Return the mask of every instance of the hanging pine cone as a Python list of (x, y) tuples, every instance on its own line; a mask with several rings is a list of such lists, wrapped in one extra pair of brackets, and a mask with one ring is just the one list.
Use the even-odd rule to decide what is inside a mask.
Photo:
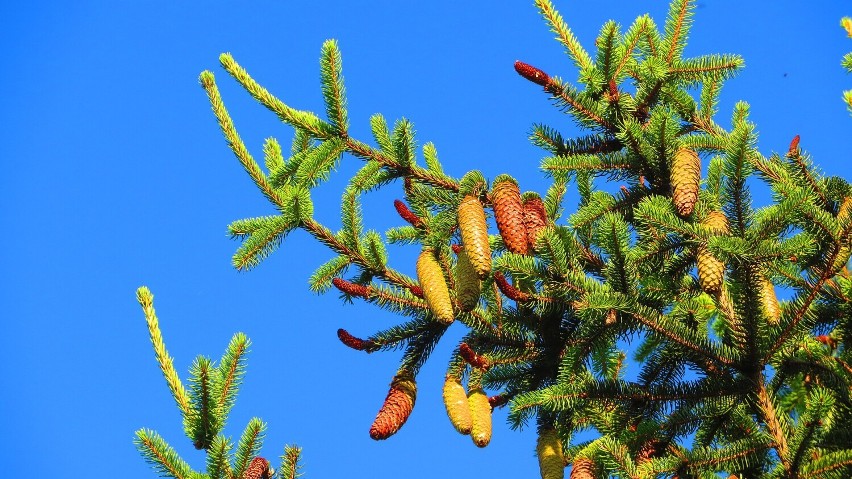
[(270, 479), (274, 472), (270, 465), (269, 461), (261, 457), (254, 457), (242, 475), (242, 479)]
[(491, 196), (495, 218), (499, 231), (508, 250), (517, 254), (527, 254), (528, 250), (527, 234), (524, 222), (524, 212), (519, 188), (517, 183), (510, 175), (500, 174), (494, 181)]
[(457, 261), (454, 269), (456, 297), (463, 311), (472, 311), (479, 302), (481, 291), (481, 286), (479, 278), (463, 247), (455, 248), (457, 256)]
[(696, 152), (687, 148), (681, 148), (675, 153), (670, 172), (670, 181), (673, 191), (673, 201), (676, 208), (681, 216), (687, 216), (691, 214), (698, 197), (700, 177), (700, 160)]
[(487, 446), (491, 439), (492, 433), (492, 425), (491, 406), (486, 395), (481, 388), (477, 388), (470, 391), (468, 395), (468, 403), (472, 420), (471, 436), (475, 445), (481, 448)]
[(595, 463), (589, 459), (583, 458), (578, 458), (574, 460), (569, 479), (595, 479)]
[(541, 430), (539, 435), (536, 448), (540, 469), (541, 479), (563, 479), (565, 466), (561, 440), (558, 435), (555, 429), (549, 428)]
[(533, 192), (525, 192), (522, 196), (524, 216), (524, 220), (527, 236), (527, 240), (530, 251), (534, 250), (537, 238), (541, 230), (547, 226), (547, 216), (543, 201), (537, 193)]
[(427, 303), (430, 310), (439, 322), (449, 324), (453, 322), (454, 316), (448, 287), (445, 280), (442, 269), (437, 260), (431, 248), (424, 248), (417, 261), (416, 266), (417, 275)]
[(462, 434), (466, 435), (471, 433), (472, 425), (472, 420), (471, 413), (466, 393), (463, 387), (457, 378), (447, 377), (443, 387), (443, 399), (449, 419), (456, 430)]
[(697, 265), (699, 282), (703, 291), (713, 294), (717, 294), (721, 291), (721, 287), (723, 282), (725, 267), (724, 263), (715, 258), (709, 250), (706, 245), (703, 244), (698, 246), (696, 253)]
[(403, 374), (398, 374), (392, 381), (389, 392), (370, 429), (370, 437), (375, 440), (381, 440), (386, 439), (396, 433), (407, 420), (413, 409), (416, 398), (416, 383), (411, 375)]
[(483, 206), (475, 196), (469, 195), (463, 198), (458, 208), (458, 221), (464, 246), (470, 261), (480, 278), (486, 277), (491, 272), (491, 254), (488, 239), (487, 225)]
[(849, 243), (846, 243), (841, 246), (838, 251), (832, 264), (832, 271), (836, 272), (841, 270), (847, 265), (849, 261), (852, 256), (852, 248)]
[(728, 218), (720, 211), (713, 210), (709, 212), (702, 222), (702, 225), (718, 235), (726, 235), (730, 233)]
[(777, 297), (773, 283), (769, 278), (763, 277), (761, 281), (761, 288), (760, 295), (763, 308), (768, 320), (772, 324), (778, 324), (781, 314), (781, 309)]

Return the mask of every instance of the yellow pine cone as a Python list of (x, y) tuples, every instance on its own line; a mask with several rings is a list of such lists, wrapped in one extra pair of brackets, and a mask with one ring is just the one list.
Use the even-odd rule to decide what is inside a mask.
[(492, 424), (491, 407), (487, 397), (480, 387), (469, 392), (468, 397), (468, 403), (472, 420), (471, 436), (476, 446), (481, 447), (487, 446), (491, 439), (492, 433)]
[(462, 434), (466, 435), (471, 433), (472, 425), (472, 417), (466, 393), (464, 388), (456, 378), (447, 377), (443, 387), (443, 399), (449, 419), (456, 430)]
[(698, 246), (696, 253), (698, 276), (701, 287), (705, 292), (712, 293), (719, 293), (723, 282), (725, 267), (724, 263), (715, 258), (706, 246), (702, 244)]
[(841, 204), (838, 209), (838, 212), (836, 218), (839, 220), (843, 221), (848, 219), (850, 214), (852, 211), (852, 196), (846, 196), (843, 200)]
[(719, 235), (725, 235), (730, 233), (729, 225), (727, 217), (720, 211), (714, 211), (709, 212), (702, 222), (702, 225)]
[(569, 479), (595, 479), (594, 470), (595, 472), (595, 463), (589, 459), (583, 458), (578, 458), (574, 460)]
[(520, 191), (515, 180), (507, 175), (501, 175), (495, 179), (491, 195), (496, 222), (501, 236), (508, 250), (513, 253), (522, 254), (528, 254), (528, 245), (523, 206)]
[(396, 375), (392, 381), (389, 392), (370, 429), (370, 437), (376, 440), (386, 439), (396, 433), (407, 420), (413, 409), (416, 398), (416, 384), (411, 376), (405, 375)]
[(544, 204), (540, 196), (533, 192), (528, 192), (523, 195), (524, 222), (527, 234), (527, 238), (529, 250), (534, 250), (536, 242), (539, 232), (547, 226), (547, 216)]
[(483, 206), (475, 196), (469, 195), (463, 198), (458, 208), (458, 219), (462, 240), (469, 259), (480, 278), (486, 277), (491, 272), (491, 253), (488, 238), (487, 225)]
[(563, 479), (565, 466), (561, 440), (554, 429), (545, 429), (540, 432), (536, 449), (539, 462), (541, 479)]
[(421, 253), (416, 264), (416, 268), (418, 279), (428, 306), (430, 310), (441, 323), (448, 324), (452, 323), (454, 318), (452, 304), (448, 287), (444, 278), (442, 269), (435, 257), (432, 249), (426, 248)]
[(774, 286), (771, 280), (764, 277), (761, 282), (761, 289), (760, 296), (764, 311), (770, 323), (775, 324), (779, 322), (781, 314), (781, 309), (776, 294)]
[(835, 258), (834, 262), (832, 266), (832, 271), (839, 271), (845, 266), (846, 266), (852, 256), (852, 248), (850, 248), (850, 244), (842, 244)]
[(481, 290), (480, 280), (463, 247), (460, 247), (457, 253), (457, 262), (455, 268), (455, 293), (462, 310), (466, 311), (470, 311), (474, 309), (479, 301)]
[(687, 216), (691, 214), (698, 197), (700, 177), (700, 160), (696, 152), (687, 148), (681, 148), (675, 153), (670, 172), (670, 181), (673, 193), (673, 201), (676, 208), (681, 216)]

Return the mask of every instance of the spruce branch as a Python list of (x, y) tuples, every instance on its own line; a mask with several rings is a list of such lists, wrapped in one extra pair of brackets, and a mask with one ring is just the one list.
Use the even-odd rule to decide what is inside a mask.
[(195, 474), (187, 463), (180, 458), (174, 449), (170, 446), (154, 431), (146, 429), (141, 429), (136, 432), (136, 436), (134, 443), (147, 462), (152, 465), (161, 476), (170, 477), (177, 479), (193, 479)]

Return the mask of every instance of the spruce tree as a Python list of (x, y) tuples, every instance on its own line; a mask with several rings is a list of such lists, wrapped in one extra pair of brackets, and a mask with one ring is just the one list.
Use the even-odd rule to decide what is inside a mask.
[[(275, 250), (292, 230), (303, 229), (335, 253), (310, 276), (310, 289), (321, 294), (336, 287), (346, 300), (361, 300), (400, 315), (402, 322), (363, 339), (339, 329), (340, 342), (357, 351), (405, 350), (370, 432), (373, 439), (387, 439), (403, 426), (416, 402), (417, 374), (449, 327), (463, 327), (467, 333), (449, 358), (443, 395), (450, 425), (481, 448), (491, 441), (491, 409), (508, 406), (511, 427), (536, 427), (540, 435), (536, 446), (542, 478), (590, 478), (838, 478), (852, 478), (852, 355), (844, 345), (852, 327), (852, 279), (846, 266), (852, 251), (852, 186), (842, 178), (822, 175), (795, 139), (778, 154), (765, 156), (756, 149), (756, 135), (746, 102), (736, 103), (729, 130), (715, 122), (721, 86), (744, 65), (739, 55), (683, 56), (696, 2), (673, 0), (662, 28), (645, 15), (625, 29), (613, 21), (603, 25), (592, 53), (581, 45), (549, 0), (534, 1), (579, 73), (575, 84), (519, 60), (516, 73), (536, 85), (586, 133), (572, 139), (549, 125), (535, 124), (529, 139), (547, 153), (540, 166), (552, 181), (546, 192), (522, 191), (514, 177), (502, 174), (490, 181), (477, 169), (455, 179), (445, 173), (432, 142), (417, 150), (412, 123), (402, 118), (390, 126), (380, 113), (370, 118), (373, 144), (350, 137), (340, 50), (332, 39), (322, 45), (320, 65), (325, 117), (290, 107), (260, 85), (228, 53), (220, 56), (222, 67), (259, 102), (296, 131), (288, 153), (274, 137), (265, 141), (263, 168), (240, 139), (209, 70), (199, 77), (230, 148), (277, 214), (234, 221), (228, 233), (243, 241), (232, 258), (236, 269), (250, 270)], [(333, 231), (313, 217), (312, 190), (331, 176), (344, 154), (364, 161), (343, 192), (340, 231)], [(360, 196), (376, 189), (400, 187), (400, 225), (382, 234), (364, 227)], [(414, 279), (391, 266), (387, 244), (404, 244), (419, 251)], [(770, 204), (754, 206), (747, 184), (761, 181), (773, 192)], [(572, 214), (565, 215), (564, 195), (576, 186), (581, 201)], [(625, 361), (636, 361), (638, 378), (625, 379)], [(577, 432), (594, 429), (599, 435), (591, 440), (577, 440)], [(843, 67), (852, 72), (851, 53), (843, 59)], [(852, 19), (841, 21), (852, 37)], [(852, 111), (852, 91), (844, 94)]]

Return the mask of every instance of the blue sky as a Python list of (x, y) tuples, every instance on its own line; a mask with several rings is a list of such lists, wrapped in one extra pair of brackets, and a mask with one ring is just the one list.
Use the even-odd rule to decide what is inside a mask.
[[(6, 356), (0, 367), (4, 393), (0, 397), (0, 452), (8, 478), (40, 471), (58, 477), (156, 477), (132, 446), (133, 431), (144, 426), (157, 430), (195, 467), (203, 468), (203, 457), (182, 434), (180, 418), (157, 367), (134, 292), (140, 284), (151, 287), (167, 345), (183, 376), (197, 353), (218, 358), (234, 332), (243, 331), (254, 341), (246, 380), (226, 431), (236, 437), (253, 415), (270, 424), (263, 456), (277, 458), (286, 442), (302, 445), (307, 477), (499, 477), (537, 474), (533, 430), (511, 431), (505, 424), (506, 410), (496, 411), (494, 440), (482, 451), (451, 429), (439, 396), (445, 365), (463, 326), (455, 324), (420, 374), (417, 407), (403, 430), (388, 441), (374, 443), (367, 434), (401, 353), (360, 354), (343, 347), (334, 336), (339, 326), (363, 337), (396, 321), (391, 315), (366, 304), (344, 305), (334, 292), (319, 297), (308, 292), (307, 276), (331, 255), (302, 232), (292, 234), (277, 253), (251, 273), (237, 273), (229, 264), (237, 243), (225, 237), (226, 225), (236, 219), (274, 213), (227, 149), (197, 78), (204, 68), (215, 72), (225, 101), (247, 146), (259, 157), (263, 139), (271, 135), (288, 145), (291, 132), (241, 90), (218, 66), (218, 53), (229, 51), (259, 81), (291, 106), (322, 112), (318, 59), (323, 40), (336, 37), (342, 50), (352, 135), (370, 143), (368, 116), (379, 111), (390, 121), (405, 116), (414, 123), (420, 144), (433, 141), (448, 173), (458, 176), (476, 167), (490, 178), (505, 172), (517, 177), (523, 189), (543, 191), (547, 184), (537, 167), (544, 154), (526, 139), (533, 122), (545, 122), (569, 135), (577, 133), (569, 119), (552, 108), (539, 88), (518, 77), (511, 66), (518, 58), (571, 81), (577, 75), (530, 1), (460, 2), (335, 1), (309, 2), (3, 2), (0, 7), (3, 66), (1, 78), (0, 219), (5, 226), (0, 259), (6, 278), (0, 292)], [(850, 177), (846, 159), (852, 150), (851, 119), (839, 97), (852, 83), (838, 63), (852, 45), (839, 26), (843, 2), (821, 2), (807, 8), (794, 1), (759, 2), (700, 0), (687, 54), (740, 53), (747, 67), (723, 89), (719, 121), (726, 126), (735, 100), (750, 101), (763, 153), (784, 152), (794, 134), (827, 174)], [(647, 11), (662, 26), (667, 3), (615, 0), (603, 3), (562, 0), (554, 4), (589, 49), (601, 25), (610, 17), (625, 25)], [(349, 156), (333, 179), (314, 194), (317, 218), (336, 229), (341, 189), (359, 161)], [(366, 225), (381, 231), (401, 223), (391, 206), (401, 189), (396, 185), (365, 199)], [(416, 249), (391, 247), (391, 263), (412, 275)]]

